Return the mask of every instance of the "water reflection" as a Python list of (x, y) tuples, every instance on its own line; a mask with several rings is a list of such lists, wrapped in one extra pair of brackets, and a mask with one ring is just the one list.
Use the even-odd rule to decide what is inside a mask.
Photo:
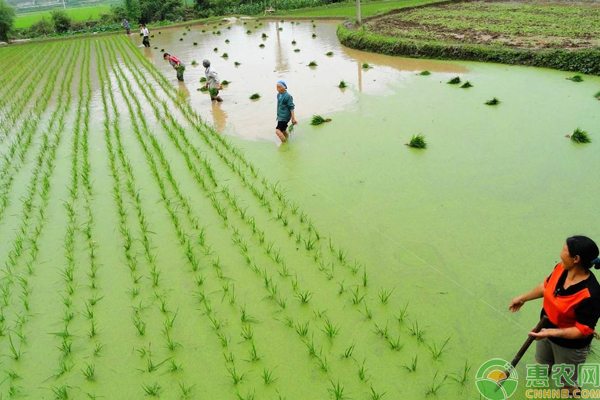
[(214, 122), (215, 130), (218, 132), (223, 132), (227, 124), (227, 119), (228, 117), (226, 112), (222, 108), (222, 102), (211, 101), (211, 112)]

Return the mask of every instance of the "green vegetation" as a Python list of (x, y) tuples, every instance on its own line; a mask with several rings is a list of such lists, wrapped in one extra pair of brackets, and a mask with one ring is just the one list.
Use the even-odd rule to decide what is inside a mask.
[(255, 93), (250, 96), (250, 100), (256, 100), (260, 99), (261, 96), (259, 95), (261, 94)]
[(431, 74), (431, 72), (426, 70), (425, 70), (421, 72), (420, 71), (419, 75), (424, 76), (432, 75)]
[(457, 84), (461, 83), (461, 81), (460, 77), (455, 77), (451, 79), (446, 83), (454, 85)]
[[(106, 13), (110, 11), (110, 6), (106, 4), (97, 4), (99, 5), (74, 8), (70, 8), (65, 10), (69, 18), (74, 21), (77, 22), (89, 20), (98, 20), (101, 14)], [(39, 12), (36, 12), (16, 15), (14, 26), (16, 28), (26, 28), (43, 19), (50, 19), (51, 15), (51, 11), (43, 11)]]
[(313, 61), (309, 62), (308, 66), (310, 67), (314, 67), (318, 66), (317, 62), (316, 61)]
[(331, 51), (328, 52), (324, 55), (328, 56), (332, 56), (335, 54)]
[(226, 86), (230, 84), (230, 82), (226, 80), (222, 80), (221, 83), (221, 85)]
[(341, 80), (338, 86), (341, 89), (343, 89), (347, 87), (347, 85), (345, 81), (343, 80)]
[(330, 119), (326, 119), (319, 115), (314, 115), (312, 118), (310, 125), (318, 125), (322, 124), (326, 122), (330, 122), (332, 120)]
[(591, 138), (590, 138), (588, 133), (580, 128), (576, 128), (572, 135), (570, 135), (570, 138), (573, 142), (578, 143), (589, 143), (591, 142)]
[(579, 75), (575, 75), (572, 77), (567, 78), (567, 79), (572, 81), (575, 82), (583, 82), (583, 78)]
[(469, 88), (474, 86), (468, 81), (467, 81), (460, 87), (463, 88)]
[(0, 41), (8, 42), (11, 32), (13, 28), (15, 17), (15, 13), (14, 9), (7, 4), (5, 0), (0, 0)]
[(418, 149), (423, 149), (427, 148), (427, 143), (423, 135), (422, 134), (412, 135), (410, 142), (407, 145), (407, 146)]
[(498, 98), (494, 97), (493, 98), (485, 102), (486, 105), (491, 105), (489, 106), (497, 105), (501, 102), (500, 101)]

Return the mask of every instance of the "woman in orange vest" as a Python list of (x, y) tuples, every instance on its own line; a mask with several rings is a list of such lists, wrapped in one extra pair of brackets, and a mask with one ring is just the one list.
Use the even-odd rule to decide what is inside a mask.
[(596, 324), (600, 316), (600, 285), (591, 270), (592, 266), (600, 270), (599, 248), (593, 240), (585, 236), (574, 236), (567, 239), (560, 254), (561, 262), (556, 265), (552, 273), (539, 285), (529, 292), (515, 298), (509, 303), (509, 311), (518, 312), (525, 302), (543, 297), (543, 305), (541, 316), (547, 315), (550, 325), (538, 333), (529, 332), (529, 335), (537, 339), (535, 362), (549, 367), (549, 376), (551, 376), (554, 365), (563, 364), (572, 365), (567, 374), (562, 374), (561, 380), (564, 386), (572, 393), (579, 390), (578, 379), (578, 367), (585, 362), (590, 350)]

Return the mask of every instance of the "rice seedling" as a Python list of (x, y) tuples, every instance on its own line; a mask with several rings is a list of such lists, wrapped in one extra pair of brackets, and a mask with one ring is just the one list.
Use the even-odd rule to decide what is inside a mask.
[(263, 371), (262, 375), (261, 375), (266, 386), (276, 381), (278, 379), (273, 377), (273, 370), (270, 370), (266, 368), (264, 368)]
[(281, 297), (283, 296), (278, 296), (280, 297), (275, 298), (275, 300), (277, 304), (281, 309), (285, 309), (287, 304), (287, 298)]
[(407, 364), (403, 365), (403, 369), (404, 368), (409, 372), (416, 372), (417, 368), (418, 361), (418, 357), (416, 354), (412, 359), (410, 364)]
[(340, 327), (333, 324), (332, 325), (331, 321), (327, 318), (326, 317), (325, 324), (321, 329), (329, 338), (331, 340), (339, 333), (340, 329)]
[(179, 41), (183, 41), (183, 38), (180, 38)]
[(330, 51), (325, 54), (325, 55), (330, 57), (334, 55), (333, 51)]
[(256, 100), (260, 99), (261, 96), (259, 95), (261, 94), (255, 93), (250, 96), (250, 100)]
[[(229, 44), (227, 43), (230, 43), (230, 40), (228, 39), (226, 39), (225, 42), (225, 43)], [(230, 27), (227, 28), (230, 29)]]
[(330, 363), (325, 355), (320, 355), (316, 357), (316, 360), (319, 367), (323, 372), (328, 373), (330, 370)]
[(176, 363), (172, 358), (170, 361), (170, 364), (167, 369), (169, 373), (170, 371), (171, 373), (175, 372), (182, 371), (183, 369), (181, 362), (180, 364)]
[(191, 386), (186, 386), (184, 383), (180, 382), (178, 383), (181, 391), (181, 398), (186, 399), (190, 398), (192, 391), (195, 386), (195, 384)]
[(489, 105), (496, 105), (500, 103), (501, 101), (495, 97), (493, 97), (493, 98), (485, 102), (484, 104)]
[(159, 397), (159, 394), (162, 388), (156, 381), (155, 383), (151, 385), (147, 384), (142, 384), (142, 387), (146, 395), (153, 397)]
[(93, 355), (95, 356), (99, 356), (101, 351), (105, 346), (104, 345), (100, 345), (100, 343), (96, 343), (93, 351)]
[(439, 360), (443, 354), (446, 350), (446, 347), (451, 337), (448, 337), (439, 347), (435, 342), (431, 344), (433, 345), (428, 346), (429, 349), (432, 355), (434, 360)]
[(456, 374), (452, 374), (451, 373), (450, 378), (458, 383), (463, 386), (464, 386), (468, 379), (470, 370), (471, 370), (471, 366), (468, 364), (468, 360), (465, 360), (465, 363), (460, 373)]
[(240, 67), (241, 63), (237, 61), (235, 63), (234, 61), (234, 66), (238, 67), (239, 65)]
[(443, 385), (448, 376), (446, 375), (441, 381), (437, 382), (436, 382), (439, 371), (436, 371), (432, 380), (432, 382), (428, 387), (426, 393), (426, 395), (436, 395), (437, 392)]
[(309, 324), (308, 320), (305, 324), (297, 323), (295, 326), (295, 330), (297, 334), (301, 337), (306, 337), (308, 333), (308, 329)]
[(226, 80), (222, 80), (221, 83), (221, 85), (226, 86), (230, 84), (230, 82)]
[(341, 80), (338, 86), (341, 89), (345, 89), (347, 86), (346, 82), (343, 80)]
[(407, 302), (396, 317), (399, 323), (403, 323), (403, 322), (408, 315), (408, 311), (409, 302)]
[(427, 143), (423, 135), (422, 134), (412, 135), (410, 142), (405, 145), (412, 148), (420, 149), (424, 149), (427, 148)]
[(293, 45), (296, 45), (297, 42), (294, 40), (290, 43)]
[(298, 53), (298, 52), (302, 51), (298, 48), (297, 48), (293, 50), (295, 51), (294, 52)]
[(310, 125), (319, 125), (326, 122), (330, 122), (332, 120), (328, 118), (326, 119), (319, 115), (314, 115), (312, 118)]
[(379, 400), (383, 398), (383, 397), (387, 392), (380, 393), (376, 392), (374, 388), (371, 385), (370, 389), (371, 393), (371, 400)]
[(216, 47), (212, 50), (215, 52), (218, 52), (218, 47)]
[(251, 340), (253, 337), (253, 330), (251, 325), (244, 325), (242, 326), (241, 335), (244, 339), (245, 340)]
[(431, 72), (426, 70), (422, 71), (417, 75), (426, 76), (431, 75)]
[(296, 294), (296, 298), (297, 296), (301, 303), (302, 304), (307, 304), (312, 297), (313, 295), (313, 293), (309, 291), (304, 291)]
[(9, 349), (12, 355), (12, 358), (17, 361), (20, 359), (21, 355), (21, 350), (19, 347), (18, 351), (14, 344), (12, 338), (12, 337), (9, 333)]
[(449, 84), (455, 85), (461, 83), (461, 81), (460, 77), (456, 76), (458, 77), (455, 77), (451, 79), (446, 83)]
[(359, 288), (358, 285), (355, 289), (351, 289), (351, 295), (352, 293), (351, 301), (353, 305), (357, 305), (361, 303), (364, 299), (366, 295), (362, 295), (362, 297), (359, 292)]
[(474, 86), (468, 81), (467, 81), (460, 87), (463, 88), (469, 88)]
[(576, 128), (572, 135), (567, 135), (568, 138), (569, 136), (571, 140), (576, 143), (589, 143), (591, 142), (591, 138), (590, 138), (588, 133), (580, 128)]
[(423, 342), (424, 340), (424, 335), (426, 331), (420, 328), (419, 329), (418, 321), (414, 321), (416, 322), (413, 322), (412, 326), (408, 328), (411, 335), (416, 337), (419, 342)]
[(365, 317), (368, 320), (372, 320), (373, 316), (372, 311), (365, 302), (364, 306), (364, 312), (361, 312)]
[(91, 381), (95, 380), (95, 366), (92, 364), (86, 364), (86, 368), (81, 370), (84, 376), (87, 380), (91, 380)]
[(70, 388), (69, 386), (63, 385), (59, 387), (54, 387), (54, 386), (51, 388), (56, 400), (65, 400), (69, 399), (68, 388)]
[(312, 38), (316, 38), (317, 36), (314, 32), (312, 35)]
[(394, 290), (393, 288), (391, 291), (389, 291), (383, 287), (379, 289), (378, 296), (382, 304), (388, 304), (389, 299)]
[(318, 65), (316, 61), (310, 61), (308, 65), (310, 67), (317, 67)]
[[(198, 42), (193, 42), (194, 47), (195, 46), (198, 46)], [(192, 63), (192, 65), (197, 65), (197, 62), (194, 64), (195, 59)]]
[(386, 323), (385, 327), (381, 327), (377, 324), (375, 322), (375, 329), (373, 332), (377, 334), (379, 336), (385, 339), (387, 339), (389, 338), (388, 329), (388, 324)]
[(342, 352), (342, 357), (345, 358), (351, 358), (355, 348), (355, 344), (353, 343)]
[(571, 80), (573, 82), (582, 82), (583, 80), (583, 78), (579, 75), (574, 75), (574, 76), (566, 78), (567, 80)]
[(597, 99), (600, 100), (600, 91), (598, 92), (593, 96)]
[(339, 379), (336, 384), (332, 381), (330, 381), (332, 387), (328, 389), (328, 390), (331, 396), (336, 400), (340, 400), (347, 399), (347, 398), (344, 394), (344, 386), (340, 384)]
[(259, 356), (254, 342), (253, 341), (249, 352), (250, 358), (250, 360), (248, 361), (254, 362), (258, 362), (262, 357), (263, 356)]
[(243, 379), (245, 375), (246, 374), (238, 374), (235, 368), (235, 366), (227, 366), (226, 368), (234, 384), (235, 385), (239, 384)]
[(393, 339), (390, 336), (389, 338), (388, 336), (387, 341), (392, 351), (400, 351), (404, 346), (405, 345), (400, 342), (400, 337)]
[(221, 57), (224, 58), (228, 58), (228, 56), (229, 58), (228, 53), (224, 52), (226, 53), (223, 53)]
[(265, 46), (265, 45), (261, 43), (259, 46), (260, 48), (264, 48)]

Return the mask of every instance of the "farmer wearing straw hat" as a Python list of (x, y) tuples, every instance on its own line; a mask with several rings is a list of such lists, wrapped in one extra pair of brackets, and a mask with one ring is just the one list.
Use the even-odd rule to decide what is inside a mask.
[(293, 98), (287, 91), (287, 85), (283, 80), (277, 81), (277, 121), (276, 134), (282, 142), (286, 142), (287, 138), (287, 129), (290, 119), (293, 125), (297, 124), (295, 117)]
[(525, 302), (544, 297), (541, 316), (547, 316), (550, 326), (535, 333), (530, 331), (529, 335), (537, 340), (535, 359), (537, 363), (548, 367), (551, 372), (554, 365), (563, 364), (570, 365), (570, 373), (562, 374), (561, 379), (566, 389), (577, 397), (581, 387), (578, 382), (578, 367), (585, 362), (590, 352), (591, 342), (595, 333), (594, 329), (600, 317), (600, 285), (590, 268), (600, 269), (599, 248), (593, 240), (585, 236), (575, 236), (567, 238), (560, 254), (561, 262), (557, 264), (551, 274), (539, 285), (529, 292), (517, 297), (510, 302), (509, 311), (518, 312)]

